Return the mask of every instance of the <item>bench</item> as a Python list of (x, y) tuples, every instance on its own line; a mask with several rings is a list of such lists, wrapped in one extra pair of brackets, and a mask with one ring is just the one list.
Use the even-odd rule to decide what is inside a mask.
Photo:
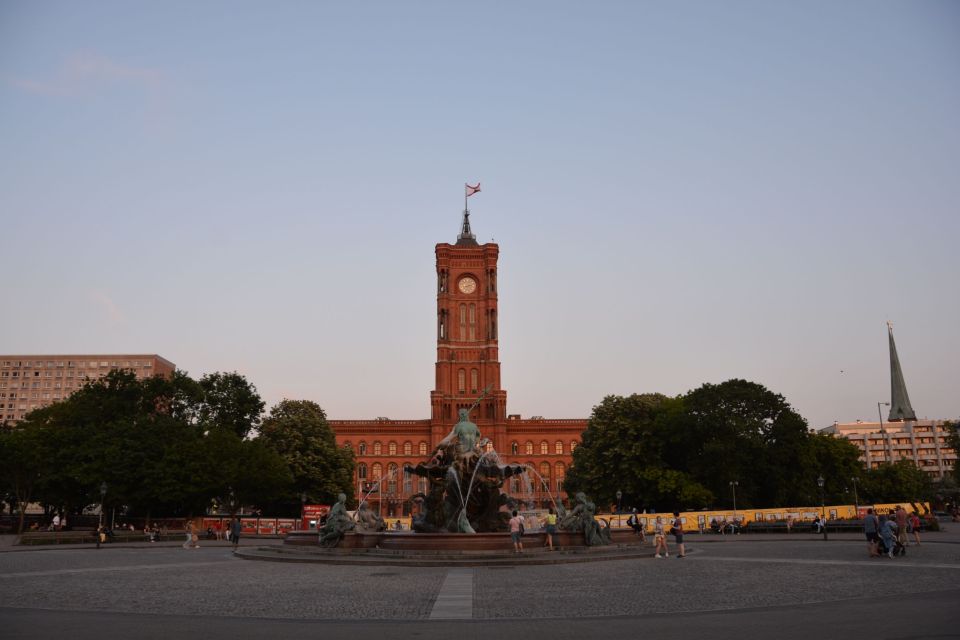
[[(71, 530), (69, 531), (47, 532), (24, 532), (20, 537), (19, 544), (24, 545), (79, 544), (96, 544), (96, 532), (92, 530)], [(113, 536), (107, 538), (107, 543), (126, 542), (147, 542), (146, 535), (141, 531), (116, 531)], [(171, 530), (159, 537), (159, 541), (184, 541), (186, 531)]]

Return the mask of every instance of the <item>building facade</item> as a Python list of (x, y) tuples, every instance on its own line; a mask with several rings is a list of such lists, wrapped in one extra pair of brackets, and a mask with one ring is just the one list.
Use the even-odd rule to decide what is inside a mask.
[(562, 496), (563, 479), (587, 423), (586, 419), (525, 419), (507, 412), (507, 391), (501, 387), (498, 328), (498, 245), (494, 243), (478, 244), (470, 228), (469, 211), (465, 211), (461, 231), (455, 244), (436, 244), (436, 347), (434, 388), (430, 393), (430, 418), (418, 420), (394, 420), (383, 418), (368, 420), (329, 420), (339, 444), (349, 446), (358, 458), (355, 479), (358, 495), (368, 494), (368, 503), (387, 518), (409, 514), (409, 497), (427, 490), (426, 479), (403, 475), (404, 464), (414, 465), (428, 458), (457, 421), (459, 409), (468, 409), (470, 418), (480, 429), (487, 450), (495, 450), (504, 462), (527, 464), (532, 471), (531, 487), (521, 487), (519, 478), (512, 478), (507, 489), (512, 495), (525, 494), (540, 505)]
[(859, 448), (861, 460), (866, 468), (873, 469), (885, 463), (893, 463), (903, 460), (910, 460), (919, 468), (935, 479), (940, 479), (956, 465), (957, 452), (950, 448), (947, 441), (950, 427), (943, 420), (914, 420), (899, 422), (874, 422), (836, 423), (822, 432), (846, 438)]
[(890, 402), (881, 404), (889, 406), (888, 422), (884, 423), (880, 403), (877, 405), (879, 422), (873, 422), (835, 423), (821, 432), (846, 438), (858, 447), (861, 459), (866, 469), (874, 469), (885, 463), (895, 463), (902, 460), (909, 460), (935, 479), (942, 479), (956, 464), (957, 452), (948, 446), (949, 427), (944, 420), (918, 420), (910, 401), (893, 334), (893, 324), (887, 322), (890, 365), (891, 395)]
[(115, 368), (132, 371), (140, 378), (171, 375), (176, 368), (173, 363), (155, 354), (100, 354), (96, 355), (0, 355), (0, 422), (15, 423), (24, 419), (29, 412), (69, 397), (87, 381), (102, 377)]

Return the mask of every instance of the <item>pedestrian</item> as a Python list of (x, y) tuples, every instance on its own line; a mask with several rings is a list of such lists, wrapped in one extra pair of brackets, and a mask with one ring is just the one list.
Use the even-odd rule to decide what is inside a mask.
[(906, 546), (909, 544), (907, 535), (908, 515), (905, 509), (902, 505), (898, 505), (895, 512), (895, 518), (897, 526), (897, 539), (903, 550), (902, 553), (905, 553)]
[(863, 530), (868, 543), (868, 549), (869, 557), (879, 557), (880, 555), (878, 548), (879, 538), (879, 520), (872, 508), (868, 508), (863, 523)]
[(55, 531), (59, 531), (61, 526), (61, 519), (59, 513), (58, 513), (54, 515), (52, 523), (53, 529)]
[(655, 555), (656, 558), (669, 557), (667, 544), (665, 536), (664, 525), (661, 516), (657, 516), (654, 525), (654, 533)]
[(239, 516), (235, 516), (233, 520), (230, 525), (229, 529), (230, 539), (233, 544), (233, 549), (236, 550), (239, 542), (241, 530), (241, 525)]
[(921, 522), (919, 516), (915, 510), (911, 515), (909, 520), (911, 529), (913, 533), (915, 541), (916, 546), (920, 546), (920, 539), (919, 535), (921, 526)]
[(522, 536), (524, 532), (524, 518), (518, 514), (518, 510), (513, 510), (512, 517), (509, 521), (510, 531), (515, 551), (515, 553), (523, 553)]
[(887, 556), (892, 559), (896, 548), (897, 532), (897, 525), (893, 519), (887, 519), (882, 524), (880, 528), (880, 535), (887, 551)]
[(196, 525), (193, 520), (189, 521), (186, 533), (186, 540), (182, 548), (189, 548), (198, 549), (199, 547), (198, 541), (199, 537), (197, 531)]
[(557, 516), (553, 507), (550, 507), (545, 518), (545, 527), (546, 541), (550, 551), (554, 551), (553, 538), (556, 532)]
[(675, 541), (678, 548), (678, 558), (685, 558), (685, 548), (683, 540), (683, 524), (678, 511), (673, 513), (674, 519), (672, 525), (671, 530), (675, 537)]

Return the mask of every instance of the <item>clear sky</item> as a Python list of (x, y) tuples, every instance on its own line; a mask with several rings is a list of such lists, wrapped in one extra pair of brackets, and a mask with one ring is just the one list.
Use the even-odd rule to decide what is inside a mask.
[(500, 244), (500, 354), (510, 413), (584, 418), (605, 395), (655, 391), (672, 394), (735, 377), (756, 381), (785, 396), (814, 426), (877, 417), (877, 401), (890, 399), (886, 322), (891, 319), (912, 403), (920, 418), (960, 416), (960, 3), (951, 1), (741, 2), (68, 2), (3, 0), (0, 4), (0, 248), (4, 273), (0, 353), (159, 353), (192, 375), (235, 370), (249, 377), (270, 405), (285, 397), (316, 400), (333, 418), (428, 418), (435, 352), (434, 244), (456, 241), (466, 181), (483, 183), (470, 205), (477, 239)]

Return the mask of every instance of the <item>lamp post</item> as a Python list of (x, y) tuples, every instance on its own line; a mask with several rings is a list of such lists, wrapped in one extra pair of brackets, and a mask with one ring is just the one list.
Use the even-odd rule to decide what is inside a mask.
[(96, 546), (98, 550), (100, 548), (103, 517), (104, 500), (107, 490), (107, 484), (105, 481), (100, 484), (100, 492), (101, 498), (99, 519), (97, 532), (96, 533)]
[(728, 483), (731, 488), (733, 497), (734, 523), (734, 527), (739, 535), (739, 528), (737, 525), (737, 518), (736, 495), (736, 488), (739, 484), (739, 482), (735, 480)]
[(825, 480), (821, 474), (817, 479), (817, 484), (820, 490), (821, 496), (821, 521), (823, 537), (825, 542), (828, 538), (825, 513), (825, 505), (824, 488)]
[(884, 451), (887, 462), (892, 463), (892, 451), (890, 450), (888, 438), (884, 427), (881, 406), (890, 406), (890, 402), (877, 402), (878, 410), (878, 416), (880, 420), (880, 432), (882, 436), (884, 445)]
[[(300, 496), (301, 500), (301, 519), (300, 526), (302, 526), (305, 519), (305, 506), (307, 498), (307, 494), (305, 492), (301, 492)], [(309, 528), (309, 523), (307, 523), (307, 528)]]
[(622, 511), (621, 501), (622, 499), (622, 491), (618, 490), (616, 492), (617, 505), (618, 525), (618, 529), (621, 525), (621, 517), (620, 515)]
[(858, 500), (857, 485), (858, 479), (855, 477), (850, 477), (853, 484), (855, 501), (855, 507), (856, 517), (859, 518), (859, 507)]

